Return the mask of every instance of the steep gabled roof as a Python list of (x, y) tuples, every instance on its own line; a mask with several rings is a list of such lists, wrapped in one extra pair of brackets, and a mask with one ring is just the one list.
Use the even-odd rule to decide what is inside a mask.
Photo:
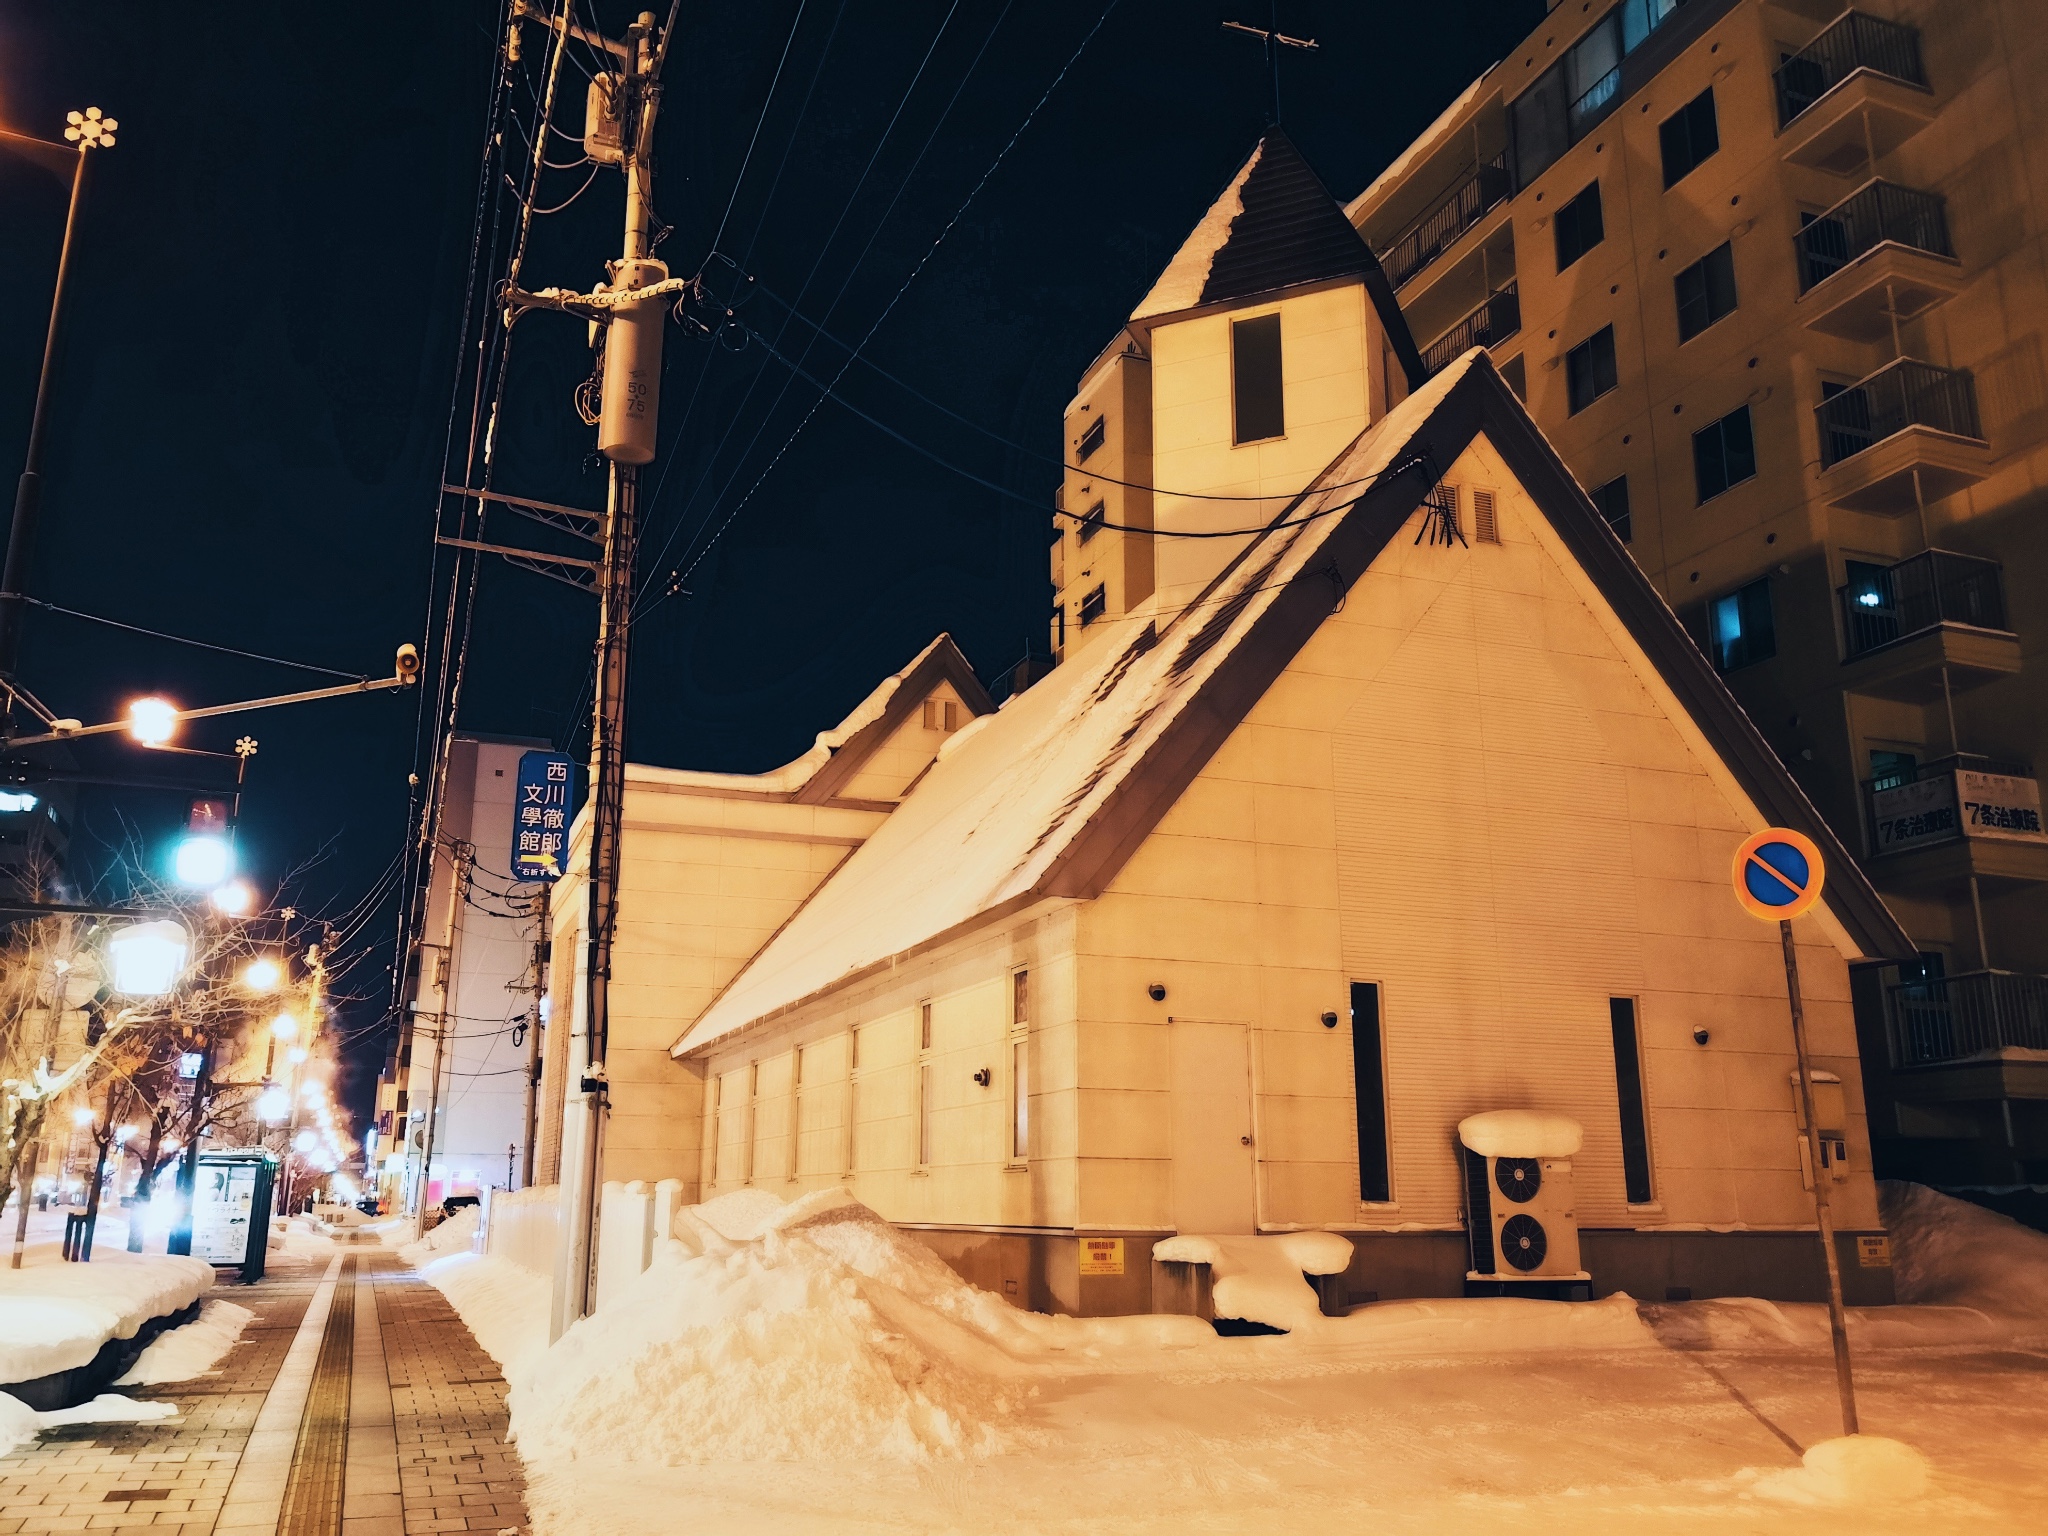
[(1420, 359), (1406, 323), (1374, 255), (1291, 140), (1277, 127), (1269, 130), (1177, 252), (1130, 318), (1140, 324), (1166, 315), (1338, 278), (1355, 277), (1363, 281), (1401, 360), (1412, 390), (1423, 382)]
[(956, 735), (909, 797), (711, 1005), (674, 1049), (694, 1051), (958, 933), (1048, 897), (1096, 897), (1330, 614), (1334, 588), (1346, 593), (1410, 516), (1438, 473), (1483, 432), (1764, 817), (1812, 836), (1830, 865), (1826, 903), (1864, 956), (1910, 957), (1912, 943), (1479, 349), (1473, 350), (1365, 431), (1186, 610), (1151, 621), (1141, 612), (1041, 683)]

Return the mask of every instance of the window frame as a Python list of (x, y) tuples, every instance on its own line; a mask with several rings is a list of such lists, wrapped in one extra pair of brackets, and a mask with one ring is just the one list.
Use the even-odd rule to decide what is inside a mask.
[[(1604, 242), (1604, 217), (1599, 178), (1595, 177), (1586, 187), (1559, 208), (1553, 216), (1553, 232), (1558, 274), (1563, 273)], [(1565, 253), (1565, 234), (1569, 217), (1577, 248), (1568, 257)], [(1590, 239), (1584, 237), (1585, 206), (1589, 198), (1592, 230)]]
[(1085, 628), (1106, 615), (1106, 584), (1098, 583), (1091, 591), (1084, 595), (1077, 609), (1080, 627)]
[[(1759, 469), (1755, 440), (1754, 422), (1749, 403), (1745, 402), (1693, 432), (1692, 439), (1695, 475), (1696, 505), (1703, 505), (1758, 477)], [(1748, 463), (1747, 471), (1739, 475), (1731, 475), (1728, 454), (1728, 424), (1738, 417), (1742, 417)], [(1702, 444), (1709, 433), (1714, 434), (1713, 446), (1721, 482), (1711, 491), (1703, 472)]]
[[(1606, 524), (1625, 545), (1632, 542), (1632, 510), (1629, 499), (1628, 476), (1625, 471), (1589, 491), (1588, 496)], [(1618, 517), (1609, 504), (1618, 485), (1621, 507)]]
[[(1577, 416), (1600, 399), (1618, 389), (1618, 363), (1613, 326), (1611, 322), (1596, 330), (1565, 352), (1568, 416)], [(1580, 400), (1578, 389), (1579, 365), (1575, 360), (1586, 356), (1592, 371), (1593, 392)], [(1607, 380), (1603, 388), (1599, 384), (1603, 337)]]
[(1010, 1014), (1006, 1038), (1008, 1050), (1009, 1127), (1008, 1131), (1009, 1149), (1005, 1167), (1014, 1169), (1028, 1166), (1031, 1122), (1029, 1052), (1030, 1015), (1034, 1004), (1030, 966), (1016, 967), (1011, 971)]
[[(1391, 1109), (1386, 1061), (1384, 987), (1379, 981), (1350, 981), (1347, 1004), (1353, 1056), (1354, 1113), (1360, 1206), (1396, 1205), (1392, 1166)], [(1370, 1024), (1362, 1031), (1360, 1003), (1363, 996), (1371, 997)], [(1379, 1154), (1368, 1167), (1368, 1142), (1376, 1132)], [(1377, 1091), (1370, 1114), (1367, 1101), (1368, 1072)]]
[[(1709, 657), (1719, 674), (1726, 675), (1770, 660), (1776, 657), (1775, 606), (1771, 591), (1772, 577), (1767, 573), (1706, 600), (1706, 634)], [(1736, 632), (1725, 642), (1720, 629), (1723, 605), (1735, 603)], [(1761, 602), (1751, 603), (1750, 598), (1761, 591)], [(1760, 628), (1755, 621), (1760, 611), (1763, 623)], [(1754, 638), (1760, 631), (1762, 640)]]
[[(1719, 152), (1721, 145), (1718, 133), (1718, 110), (1713, 87), (1710, 83), (1704, 90), (1660, 122), (1658, 131), (1663, 189), (1668, 191)], [(1686, 158), (1682, 167), (1674, 169), (1674, 144)], [(1710, 141), (1703, 150), (1698, 141), (1703, 135)]]
[[(1236, 447), (1281, 440), (1286, 437), (1285, 365), (1284, 334), (1281, 311), (1276, 309), (1268, 313), (1231, 319), (1229, 332), (1231, 380), (1232, 443)], [(1248, 389), (1271, 382), (1272, 430), (1247, 435)], [(1263, 356), (1249, 357), (1250, 344), (1263, 345), (1263, 337), (1271, 335), (1271, 381), (1247, 376), (1249, 363), (1256, 362), (1262, 366), (1268, 360)], [(1249, 424), (1253, 429), (1269, 424), (1264, 419), (1256, 418)]]
[[(1657, 1206), (1655, 1166), (1648, 1101), (1646, 1061), (1642, 1046), (1640, 1000), (1632, 996), (1609, 997), (1610, 1025), (1616, 1081), (1625, 1201), (1631, 1208), (1648, 1208)], [(1623, 1035), (1626, 1029), (1629, 1056), (1626, 1082), (1623, 1071)]]
[(1083, 463), (1103, 447), (1106, 441), (1107, 415), (1098, 412), (1089, 426), (1084, 429), (1076, 444), (1076, 464)]
[[(1735, 276), (1731, 241), (1725, 241), (1673, 276), (1679, 344), (1683, 345), (1703, 334), (1739, 308), (1739, 290)], [(1725, 306), (1717, 309), (1716, 274), (1725, 273)], [(1703, 315), (1688, 329), (1689, 307)], [(1687, 295), (1687, 283), (1697, 275), (1697, 294)]]

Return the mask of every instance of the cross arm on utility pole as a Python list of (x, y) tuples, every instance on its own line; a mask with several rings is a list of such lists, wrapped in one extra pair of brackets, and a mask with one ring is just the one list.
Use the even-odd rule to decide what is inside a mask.
[[(351, 683), (246, 701), (175, 711), (175, 718), (180, 721), (215, 717), (266, 708), (362, 693), (414, 686), (418, 677), (417, 653), (409, 646), (401, 649), (400, 671), (388, 678), (367, 678)], [(131, 730), (132, 721), (120, 720), (12, 739), (10, 749)]]

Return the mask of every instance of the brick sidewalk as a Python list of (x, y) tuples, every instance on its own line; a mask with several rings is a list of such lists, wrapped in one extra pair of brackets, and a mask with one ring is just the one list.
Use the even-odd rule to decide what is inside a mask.
[[(353, 1350), (348, 1358), (345, 1476), (330, 1478), (343, 1503), (293, 1500), (292, 1530), (335, 1536), (408, 1536), (437, 1531), (525, 1531), (524, 1486), (516, 1454), (506, 1442), (505, 1383), (442, 1296), (382, 1250), (357, 1247), (353, 1275), (328, 1258), (274, 1255), (267, 1279), (253, 1287), (222, 1286), (213, 1294), (257, 1313), (214, 1376), (132, 1390), (132, 1396), (177, 1403), (179, 1418), (138, 1424), (83, 1424), (50, 1429), (35, 1444), (0, 1460), (0, 1533), (81, 1530), (180, 1530), (203, 1536), (222, 1530), (275, 1529), (287, 1482), (308, 1472), (276, 1463), (279, 1446), (323, 1443), (298, 1431), (320, 1395), (312, 1370), (329, 1317), (329, 1303), (302, 1329), (324, 1279), (355, 1287)], [(253, 1434), (259, 1445), (255, 1460), (243, 1465)]]

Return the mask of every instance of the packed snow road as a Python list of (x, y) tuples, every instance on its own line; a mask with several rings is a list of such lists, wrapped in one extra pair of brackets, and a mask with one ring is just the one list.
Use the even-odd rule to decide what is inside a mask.
[(546, 1347), (546, 1281), (495, 1258), (416, 1256), (505, 1368), (537, 1532), (1085, 1531), (1446, 1530), (1900, 1532), (2038, 1530), (2048, 1420), (2048, 1239), (1928, 1192), (1894, 1194), (1901, 1289), (1931, 1304), (1868, 1311), (1853, 1318), (1865, 1440), (1842, 1443), (1821, 1308), (1734, 1301), (1673, 1305), (1432, 1302), (1383, 1303), (1271, 1338), (1220, 1338), (1185, 1319), (1050, 1320), (1018, 1312), (962, 1283), (918, 1245), (849, 1200), (725, 1200), (699, 1209), (630, 1294)]

